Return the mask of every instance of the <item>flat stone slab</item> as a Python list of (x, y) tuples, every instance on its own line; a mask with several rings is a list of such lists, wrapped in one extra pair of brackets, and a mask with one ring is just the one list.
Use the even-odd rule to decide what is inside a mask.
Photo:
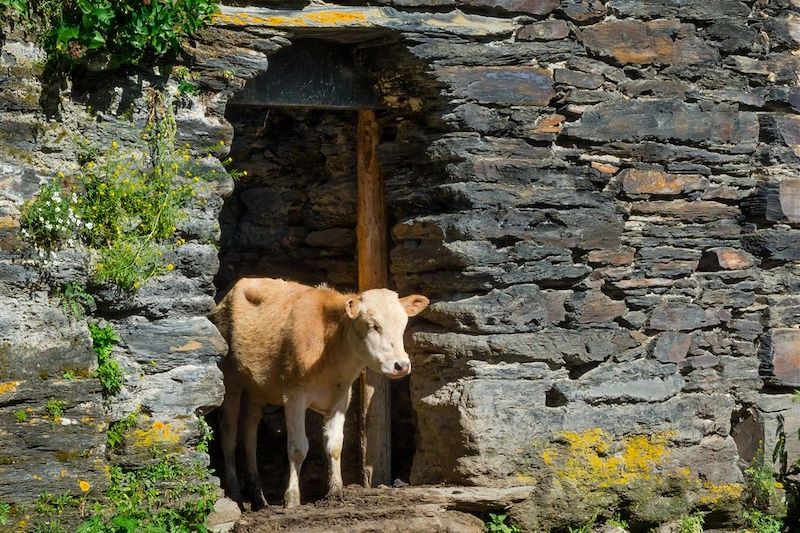
[(241, 8), (223, 5), (219, 14), (214, 17), (213, 25), (224, 27), (241, 27), (254, 26), (288, 30), (294, 32), (318, 29), (386, 29), (406, 32), (439, 33), (466, 36), (491, 36), (510, 35), (519, 25), (513, 20), (466, 14), (457, 9), (446, 13), (411, 13), (399, 11), (393, 8), (385, 7), (309, 6), (301, 10), (282, 10), (254, 7)]

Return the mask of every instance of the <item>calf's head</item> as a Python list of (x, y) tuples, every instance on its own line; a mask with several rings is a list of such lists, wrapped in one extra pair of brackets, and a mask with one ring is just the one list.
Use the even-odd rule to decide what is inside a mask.
[(396, 292), (385, 289), (372, 289), (364, 292), (347, 300), (345, 311), (350, 320), (355, 340), (358, 346), (354, 347), (364, 359), (368, 367), (393, 379), (401, 378), (411, 373), (411, 362), (404, 348), (403, 335), (410, 316), (415, 316), (426, 308), (429, 303), (429, 299), (421, 295), (413, 295), (399, 298)]

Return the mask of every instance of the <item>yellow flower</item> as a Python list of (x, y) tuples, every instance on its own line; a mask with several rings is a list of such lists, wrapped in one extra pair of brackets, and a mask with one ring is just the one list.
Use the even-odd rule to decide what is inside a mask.
[(87, 492), (90, 490), (91, 486), (89, 482), (84, 480), (80, 480), (78, 483), (79, 487), (82, 492)]
[(248, 174), (248, 173), (246, 170), (242, 172), (243, 177), (244, 176), (247, 176)]
[(170, 263), (166, 265), (166, 270), (170, 271), (174, 269), (174, 264)]
[(112, 141), (111, 146), (112, 149), (117, 149), (119, 146), (118, 142), (116, 141)]
[(220, 140), (219, 143), (220, 146), (224, 146), (225, 143), (224, 140)]

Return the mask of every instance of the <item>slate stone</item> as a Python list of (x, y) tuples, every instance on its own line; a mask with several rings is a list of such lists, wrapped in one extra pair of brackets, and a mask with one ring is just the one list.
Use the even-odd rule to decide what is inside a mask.
[(142, 366), (143, 371), (148, 374), (159, 373), (187, 364), (199, 365), (203, 363), (214, 363), (218, 357), (227, 352), (227, 345), (215, 326), (204, 317), (182, 318), (176, 319), (168, 318), (157, 321), (149, 321), (141, 317), (134, 316), (124, 320), (118, 324), (118, 331), (122, 341), (122, 346), (130, 351), (131, 357)]
[(764, 348), (764, 355), (768, 373), (771, 382), (777, 385), (797, 388), (800, 384), (800, 330), (794, 329), (777, 328), (769, 331), (768, 340)]
[(754, 46), (757, 41), (758, 35), (757, 30), (751, 27), (745, 21), (735, 21), (728, 19), (722, 19), (713, 23), (706, 32), (707, 36), (712, 40), (718, 42), (721, 49), (728, 53), (747, 52)]
[(740, 213), (739, 209), (719, 202), (698, 200), (694, 201), (679, 200), (657, 201), (652, 200), (647, 202), (634, 202), (631, 207), (631, 213), (646, 215), (659, 215), (691, 221), (711, 221), (723, 218), (736, 218)]
[(516, 285), (502, 291), (497, 290), (485, 295), (471, 297), (452, 302), (436, 302), (429, 307), (426, 313), (426, 319), (454, 331), (480, 333), (506, 333), (532, 331), (539, 329), (544, 323), (546, 315), (545, 306), (538, 285)]
[(624, 301), (616, 301), (611, 299), (600, 291), (589, 291), (582, 293), (577, 293), (569, 302), (572, 309), (572, 313), (575, 319), (579, 323), (597, 323), (610, 322), (628, 311)]
[(698, 270), (703, 271), (736, 270), (749, 268), (755, 264), (755, 260), (752, 255), (742, 250), (731, 248), (721, 247), (719, 248), (713, 248), (705, 251), (700, 259)]
[(579, 380), (557, 381), (553, 386), (569, 402), (581, 401), (591, 404), (616, 403), (662, 402), (678, 394), (683, 386), (684, 380), (677, 372), (677, 364), (664, 364), (651, 360), (638, 360), (627, 363), (605, 364), (582, 375)]
[(720, 324), (720, 319), (714, 311), (710, 310), (705, 310), (696, 304), (672, 302), (667, 302), (656, 307), (651, 315), (649, 324), (650, 328), (665, 331), (687, 331)]
[(457, 0), (457, 4), (475, 8), (494, 8), (508, 12), (515, 13), (523, 13), (537, 15), (545, 15), (555, 10), (559, 5), (559, 0)]
[(356, 243), (356, 239), (355, 230), (348, 228), (331, 228), (329, 229), (307, 233), (305, 240), (306, 244), (317, 247), (344, 248), (353, 248)]
[(747, 251), (758, 257), (773, 261), (797, 261), (800, 257), (800, 230), (795, 230), (776, 228), (767, 228), (742, 236), (742, 244)]
[[(90, 483), (90, 495), (102, 495), (109, 483), (105, 473), (105, 430), (107, 423), (99, 381), (95, 379), (62, 380), (60, 374), (57, 379), (43, 380), (37, 377), (16, 381), (2, 383), (0, 395), (0, 434), (4, 443), (0, 453), (0, 498), (6, 502), (32, 502), (38, 498), (44, 486), (58, 494), (66, 493), (76, 496), (83, 494), (78, 483), (82, 480)], [(45, 406), (50, 399), (63, 402), (63, 414), (57, 419), (52, 419)], [(18, 410), (26, 413), (26, 421), (18, 422), (15, 414)]]
[(728, 106), (713, 106), (701, 109), (699, 106), (669, 99), (654, 101), (612, 101), (598, 104), (587, 110), (577, 122), (567, 124), (563, 130), (566, 135), (596, 141), (633, 140), (642, 140), (649, 138), (700, 142), (737, 143), (755, 142), (758, 136), (758, 122), (754, 113), (740, 112)]
[(470, 68), (448, 67), (436, 68), (436, 75), (452, 87), (454, 97), (472, 99), (480, 103), (488, 103), (506, 105), (532, 105), (547, 106), (554, 97), (553, 81), (548, 71), (530, 67), (474, 67)]
[(740, 18), (746, 18), (750, 13), (750, 9), (745, 3), (738, 0), (718, 0), (712, 3), (701, 3), (690, 0), (610, 0), (606, 3), (612, 10), (625, 16), (629, 16), (648, 19), (652, 18), (673, 17), (685, 18), (692, 20), (715, 21), (723, 17)]
[(570, 31), (569, 25), (565, 21), (558, 19), (547, 19), (549, 20), (524, 25), (517, 33), (516, 38), (521, 41), (531, 41), (540, 40), (544, 41), (551, 40), (564, 39), (569, 35)]
[(607, 264), (615, 266), (623, 266), (631, 264), (634, 258), (635, 252), (634, 248), (625, 246), (612, 250), (594, 250), (590, 251), (586, 259), (591, 263)]
[(566, 17), (579, 24), (592, 22), (601, 20), (607, 15), (607, 9), (603, 2), (599, 0), (566, 0), (562, 3), (561, 10)]
[(708, 180), (699, 175), (687, 175), (671, 174), (656, 170), (626, 169), (620, 173), (619, 177), (622, 182), (623, 190), (630, 195), (646, 194), (661, 195), (677, 195), (703, 189), (708, 186)]
[(659, 334), (654, 348), (653, 355), (657, 360), (663, 363), (681, 363), (687, 355), (692, 342), (692, 337), (687, 334), (676, 332), (664, 332)]
[(556, 68), (558, 69), (554, 69), (554, 81), (559, 84), (571, 85), (571, 86), (589, 89), (595, 89), (601, 86), (604, 81), (604, 77), (597, 75), (584, 73), (567, 69)]
[(414, 353), (429, 354), (445, 353), (459, 359), (480, 359), (513, 362), (544, 362), (553, 367), (565, 365), (579, 366), (606, 360), (614, 355), (638, 345), (625, 330), (570, 330), (552, 327), (534, 333), (494, 334), (478, 335), (416, 331), (412, 334), (413, 349)]
[(687, 65), (714, 62), (719, 59), (716, 51), (694, 34), (692, 25), (681, 24), (679, 20), (662, 19), (648, 22), (642, 22), (634, 20), (613, 20), (582, 28), (581, 33), (585, 45), (592, 51), (613, 57), (621, 63), (644, 64), (656, 63), (661, 64)]

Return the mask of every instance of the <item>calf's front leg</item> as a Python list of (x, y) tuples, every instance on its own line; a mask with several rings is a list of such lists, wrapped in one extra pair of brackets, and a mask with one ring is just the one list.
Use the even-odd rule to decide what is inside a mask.
[(299, 475), (308, 450), (308, 442), (305, 429), (305, 417), (307, 406), (306, 398), (302, 396), (287, 396), (284, 400), (284, 409), (287, 432), (287, 448), (289, 459), (289, 481), (287, 489), (284, 495), (284, 504), (286, 508), (294, 507), (300, 504)]
[(324, 432), (325, 446), (329, 461), (329, 486), (327, 498), (341, 498), (343, 493), (343, 485), (341, 473), (341, 456), (342, 450), (345, 415), (347, 404), (346, 400), (343, 405), (338, 406), (329, 417), (324, 420)]

